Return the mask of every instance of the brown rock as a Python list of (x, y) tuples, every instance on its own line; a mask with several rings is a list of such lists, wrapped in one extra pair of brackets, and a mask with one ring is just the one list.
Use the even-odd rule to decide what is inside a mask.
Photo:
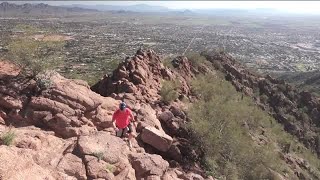
[(152, 175), (150, 176), (149, 176), (145, 179), (148, 180), (161, 180), (160, 176)]
[(159, 120), (164, 121), (162, 122), (166, 122), (171, 121), (174, 116), (172, 113), (173, 112), (167, 111), (163, 112), (159, 115)]
[(60, 113), (68, 115), (74, 115), (75, 113), (75, 111), (67, 105), (50, 99), (42, 97), (33, 97), (31, 100), (30, 104), (29, 104), (33, 109), (43, 111), (49, 111), (55, 113), (53, 114)]
[[(91, 91), (87, 83), (79, 80), (71, 80), (64, 78), (58, 74), (52, 74), (49, 76), (52, 86), (46, 90), (42, 91), (41, 95), (32, 97), (30, 102), (23, 112), (15, 113), (10, 113), (6, 116), (9, 118), (2, 118), (10, 121), (7, 123), (13, 123), (13, 119), (16, 126), (20, 126), (35, 125), (50, 129), (56, 132), (56, 134), (65, 138), (88, 134), (96, 130), (95, 125), (99, 130), (113, 126), (112, 125), (111, 120), (112, 113), (117, 107), (119, 102), (112, 98), (108, 97), (103, 97)], [(22, 108), (22, 102), (16, 99), (12, 100), (8, 99), (7, 96), (2, 96), (0, 99), (5, 100), (9, 100), (10, 108)], [(4, 105), (0, 103), (0, 110), (9, 105)], [(23, 96), (27, 96), (20, 92), (15, 92)]]
[(0, 94), (0, 108), (1, 106), (3, 107), (11, 109), (21, 109), (22, 107), (22, 103), (19, 99), (11, 97), (12, 96), (8, 96), (6, 95)]
[[(67, 164), (71, 164), (73, 169), (79, 166), (74, 166), (74, 160), (65, 158), (64, 154), (72, 153), (75, 142), (74, 138), (66, 140), (53, 136), (55, 133), (48, 131), (43, 131), (38, 128), (32, 127), (24, 127), (22, 128), (15, 128), (11, 129), (16, 135), (12, 146), (0, 146), (0, 177), (4, 179), (67, 179), (75, 179), (77, 178), (67, 173), (62, 169), (57, 168), (58, 164), (62, 162), (67, 170)], [(78, 159), (77, 165), (82, 164), (81, 159)], [(78, 171), (84, 173), (85, 176), (85, 171)]]
[(174, 116), (179, 117), (183, 119), (186, 119), (186, 117), (185, 113), (176, 106), (172, 106), (171, 105), (170, 110), (173, 114)]
[(49, 170), (42, 167), (37, 164), (33, 161), (32, 154), (29, 152), (24, 150), (20, 150), (19, 148), (3, 146), (0, 146), (0, 155), (1, 153), (0, 160), (0, 175), (1, 179), (13, 179), (24, 179), (28, 180), (35, 179), (45, 179), (52, 180), (56, 179), (54, 177)]
[(109, 164), (102, 160), (97, 160), (99, 159), (93, 156), (85, 155), (85, 161), (87, 169), (87, 175), (92, 178), (101, 178), (105, 179), (110, 180), (114, 179), (113, 171), (115, 170), (115, 166)]
[(167, 152), (169, 156), (173, 159), (178, 162), (181, 162), (183, 158), (181, 153), (180, 150), (176, 144), (175, 144), (171, 145), (171, 146)]
[(94, 133), (88, 136), (81, 136), (79, 137), (78, 146), (81, 154), (86, 155), (92, 155), (97, 153), (101, 153), (102, 155), (102, 159), (108, 163), (113, 164), (117, 163), (122, 158), (126, 159), (129, 151), (127, 144), (121, 139), (117, 137), (113, 136), (106, 132), (100, 132), (102, 131)]
[(146, 128), (142, 130), (141, 137), (142, 141), (150, 145), (159, 150), (164, 152), (168, 151), (171, 145), (173, 140), (169, 135), (165, 134), (165, 132), (155, 129), (157, 128), (151, 127), (146, 127)]
[(80, 180), (83, 179), (83, 180), (88, 178), (86, 176), (86, 171), (85, 167), (80, 158), (70, 153), (67, 153), (62, 159), (58, 165), (57, 169), (63, 171), (70, 176), (76, 177), (76, 178)]
[(163, 159), (160, 155), (157, 155), (153, 154), (153, 155), (145, 153), (140, 153), (138, 154), (132, 154), (131, 157), (131, 163), (136, 172), (136, 176), (139, 178), (145, 178), (152, 175), (161, 176), (162, 176), (169, 166), (169, 163)]
[(190, 172), (191, 173), (185, 174), (185, 173), (179, 176), (179, 178), (181, 178), (185, 180), (204, 180), (204, 179), (201, 175)]
[(130, 166), (126, 166), (124, 170), (123, 170), (117, 175), (116, 175), (114, 179), (117, 180), (135, 180), (137, 179), (135, 174), (135, 170)]
[(0, 115), (0, 124), (5, 125), (5, 121)]
[(156, 111), (148, 104), (141, 104), (141, 106), (137, 113), (137, 119), (138, 121), (142, 121), (150, 126), (154, 127), (158, 129), (162, 130), (161, 124), (156, 115)]

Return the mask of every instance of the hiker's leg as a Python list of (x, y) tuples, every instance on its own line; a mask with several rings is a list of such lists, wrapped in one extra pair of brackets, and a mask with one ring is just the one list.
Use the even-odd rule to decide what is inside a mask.
[(136, 136), (134, 136), (131, 124), (129, 124), (128, 129), (128, 140), (130, 148), (132, 148), (132, 139)]
[(129, 147), (132, 148), (132, 140), (134, 137), (133, 133), (132, 132), (128, 134), (128, 137)]
[(118, 130), (116, 132), (116, 136), (121, 138), (123, 133), (123, 129), (118, 128)]

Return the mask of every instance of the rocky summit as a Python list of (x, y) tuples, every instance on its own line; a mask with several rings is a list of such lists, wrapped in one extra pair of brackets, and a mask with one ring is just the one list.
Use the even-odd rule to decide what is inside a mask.
[[(187, 79), (199, 73), (199, 69), (194, 69), (185, 57), (177, 57), (177, 71), (173, 71), (169, 68), (163, 66), (162, 61), (156, 53), (151, 50), (145, 51), (139, 50), (135, 56), (121, 63), (111, 76), (107, 75), (95, 85), (91, 89), (85, 81), (65, 78), (55, 72), (47, 72), (34, 80), (23, 78), (16, 74), (8, 73), (2, 68), (1, 72), (0, 97), (0, 133), (14, 136), (12, 144), (8, 146), (1, 142), (0, 151), (0, 179), (112, 179), (163, 179), (167, 180), (176, 179), (214, 179), (210, 176), (206, 176), (197, 164), (186, 164), (190, 154), (195, 153), (188, 149), (188, 139), (181, 138), (188, 132), (180, 125), (186, 122), (187, 118), (182, 105), (176, 102), (167, 105), (160, 102), (159, 92), (162, 80), (178, 79), (182, 85), (178, 92), (187, 98), (190, 93), (190, 86)], [(131, 108), (138, 123), (136, 130), (138, 136), (133, 144), (133, 148), (129, 148), (126, 141), (115, 136), (111, 121), (113, 112), (117, 109), (120, 100), (124, 100)], [(202, 68), (202, 72), (210, 70)]]

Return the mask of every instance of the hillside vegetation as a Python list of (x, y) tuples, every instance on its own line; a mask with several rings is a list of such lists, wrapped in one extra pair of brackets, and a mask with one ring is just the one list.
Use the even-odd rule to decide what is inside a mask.
[(216, 176), (224, 176), (228, 179), (278, 179), (281, 177), (285, 177), (289, 179), (296, 179), (297, 177), (294, 166), (286, 163), (290, 158), (297, 159), (302, 158), (307, 165), (307, 169), (302, 167), (298, 178), (315, 179), (320, 179), (320, 162), (317, 157), (284, 130), (282, 126), (272, 117), (258, 107), (250, 98), (239, 92), (238, 93), (231, 83), (225, 80), (223, 74), (216, 75), (199, 75), (192, 83), (192, 88), (193, 92), (199, 99), (196, 103), (192, 104), (188, 111), (188, 115), (192, 120), (189, 127), (196, 137), (196, 146), (201, 148), (204, 153), (202, 160), (202, 164), (210, 175), (212, 172)]
[(298, 87), (299, 89), (306, 90), (313, 93), (318, 96), (320, 96), (320, 71), (316, 70), (318, 71), (303, 72), (299, 72), (283, 73), (274, 74), (277, 76), (281, 79), (283, 79), (290, 83), (291, 83)]

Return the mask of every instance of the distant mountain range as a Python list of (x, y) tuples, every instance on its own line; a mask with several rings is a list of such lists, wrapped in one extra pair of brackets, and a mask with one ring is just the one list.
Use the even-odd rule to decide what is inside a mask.
[(94, 5), (76, 4), (68, 5), (54, 6), (42, 3), (34, 3), (18, 4), (12, 3), (4, 2), (0, 4), (0, 15), (9, 14), (62, 14), (76, 12), (87, 12), (110, 11), (125, 12), (158, 13), (168, 13), (178, 15), (193, 15), (197, 14), (216, 15), (231, 15), (256, 14), (274, 14), (279, 12), (273, 9), (191, 9), (193, 10), (185, 9), (171, 9), (166, 7), (160, 6), (156, 6), (144, 4), (140, 4), (124, 6), (116, 5), (108, 5), (98, 4)]
[(166, 7), (160, 6), (153, 6), (145, 4), (141, 4), (125, 6), (107, 5), (91, 5), (77, 4), (74, 4), (70, 5), (65, 5), (61, 7), (76, 8), (93, 9), (101, 11), (123, 11), (142, 12), (165, 12), (174, 11)]
[(165, 13), (186, 14), (197, 14), (218, 15), (226, 15), (247, 14), (269, 14), (280, 13), (277, 10), (268, 8), (248, 9), (213, 9), (215, 8), (207, 9), (172, 9), (162, 6), (156, 6), (144, 4), (140, 4), (124, 6), (106, 5), (91, 5), (77, 4), (74, 4), (70, 5), (66, 5), (62, 7), (75, 7), (87, 9), (95, 9), (101, 11), (119, 11), (140, 12), (144, 12)]
[(29, 3), (23, 4), (19, 4), (4, 2), (3, 1), (0, 5), (0, 15), (8, 15), (15, 14), (13, 15), (26, 14), (60, 14), (76, 12), (95, 12), (98, 10), (91, 9), (87, 9), (76, 7), (72, 7), (52, 6), (44, 3), (34, 4)]

